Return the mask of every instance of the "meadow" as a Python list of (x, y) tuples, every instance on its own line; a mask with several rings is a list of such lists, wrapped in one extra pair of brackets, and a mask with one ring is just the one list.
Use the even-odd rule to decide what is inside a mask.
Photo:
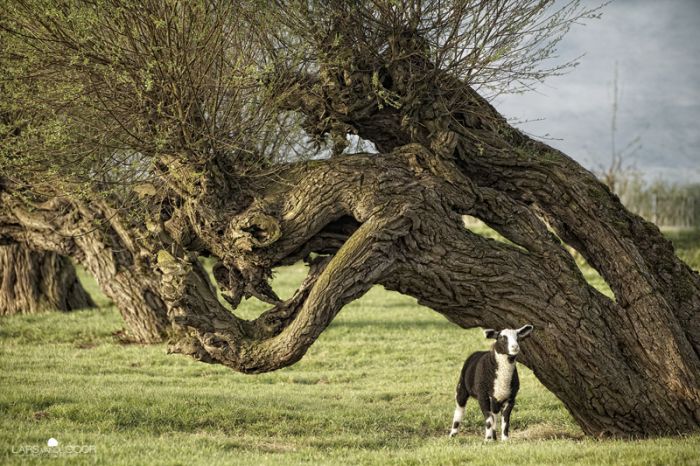
[[(447, 437), (454, 406), (454, 386), (466, 355), (489, 346), (479, 329), (463, 330), (449, 323), (437, 313), (417, 305), (413, 299), (375, 287), (361, 299), (346, 307), (299, 364), (273, 373), (251, 376), (166, 353), (165, 345), (121, 345), (114, 335), (122, 326), (119, 315), (87, 275), (80, 277), (99, 303), (99, 309), (2, 318), (0, 326), (0, 464), (369, 464), (459, 464), (492, 465), (589, 464), (700, 464), (700, 435), (628, 441), (586, 439), (561, 403), (539, 383), (527, 369), (520, 365), (521, 389), (513, 415), (510, 442), (484, 443), (482, 416), (473, 400), (469, 401), (461, 433), (453, 439)], [(667, 232), (678, 248), (678, 254), (696, 269), (700, 269), (700, 232)], [(281, 296), (289, 296), (305, 274), (303, 265), (280, 270), (273, 284)], [(60, 456), (47, 454), (46, 441), (54, 437), (61, 446), (86, 445), (88, 453)], [(590, 267), (581, 266), (590, 282), (608, 292), (604, 283)], [(242, 313), (250, 317), (263, 310), (261, 303), (247, 302)]]

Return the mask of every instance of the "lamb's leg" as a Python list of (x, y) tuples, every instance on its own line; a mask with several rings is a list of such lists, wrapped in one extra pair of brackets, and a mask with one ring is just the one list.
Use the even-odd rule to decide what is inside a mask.
[(453, 418), (452, 426), (450, 432), (449, 436), (452, 437), (458, 433), (458, 430), (464, 415), (465, 408), (469, 394), (465, 386), (462, 378), (461, 377), (456, 390), (456, 406)]
[(513, 409), (515, 400), (511, 399), (507, 400), (503, 409), (501, 423), (502, 432), (502, 436), (501, 440), (504, 441), (508, 440), (510, 421), (510, 417), (512, 409)]
[(489, 441), (492, 440), (496, 440), (496, 434), (495, 430), (496, 424), (496, 414), (491, 411), (491, 401), (487, 398), (480, 398), (479, 401), (480, 407), (484, 416), (485, 420), (485, 440)]

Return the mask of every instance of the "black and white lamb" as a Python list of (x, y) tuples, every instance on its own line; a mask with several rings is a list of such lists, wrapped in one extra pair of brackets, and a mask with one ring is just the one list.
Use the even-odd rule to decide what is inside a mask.
[(511, 412), (514, 406), (516, 396), (519, 389), (519, 382), (516, 364), (516, 357), (520, 351), (519, 340), (528, 337), (533, 330), (533, 325), (526, 325), (518, 329), (506, 329), (499, 331), (485, 328), (484, 333), (487, 338), (496, 340), (490, 351), (475, 352), (467, 358), (461, 372), (456, 391), (456, 405), (450, 436), (454, 436), (457, 432), (463, 417), (467, 399), (471, 396), (477, 400), (485, 419), (485, 440), (496, 440), (496, 415), (502, 411), (501, 427), (502, 431), (502, 440), (508, 439)]

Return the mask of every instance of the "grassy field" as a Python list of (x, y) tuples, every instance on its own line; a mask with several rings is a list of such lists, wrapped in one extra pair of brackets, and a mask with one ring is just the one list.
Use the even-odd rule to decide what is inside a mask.
[[(120, 345), (111, 335), (122, 327), (117, 311), (101, 296), (101, 309), (6, 318), (0, 321), (0, 464), (300, 464), (474, 464), (479, 465), (600, 464), (700, 464), (700, 435), (635, 441), (598, 441), (584, 438), (565, 408), (521, 365), (521, 390), (512, 420), (512, 437), (508, 443), (484, 443), (481, 415), (473, 401), (469, 401), (461, 435), (447, 439), (453, 408), (454, 386), (464, 358), (472, 351), (489, 347), (479, 330), (461, 330), (409, 298), (376, 287), (364, 297), (346, 307), (299, 364), (270, 374), (248, 376), (167, 353), (164, 346)], [(700, 268), (700, 233), (674, 232), (680, 255)], [(274, 285), (281, 295), (289, 295), (302, 278), (304, 268), (297, 266), (280, 271)], [(82, 445), (87, 453), (56, 457), (47, 455), (46, 441), (53, 437), (66, 452), (69, 445)], [(604, 284), (591, 269), (583, 267), (591, 281), (604, 288)], [(263, 308), (251, 301), (244, 312), (250, 317)], [(89, 277), (83, 278), (92, 293), (97, 291)], [(18, 454), (26, 446), (37, 448), (29, 454)]]

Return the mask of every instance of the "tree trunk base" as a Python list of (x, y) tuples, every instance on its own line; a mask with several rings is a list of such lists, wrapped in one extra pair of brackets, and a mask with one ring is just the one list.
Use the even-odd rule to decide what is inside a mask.
[(52, 252), (40, 252), (31, 250), (22, 245), (0, 246), (0, 315), (31, 314), (46, 311), (68, 311), (96, 306), (79, 281), (74, 268), (69, 259)]

